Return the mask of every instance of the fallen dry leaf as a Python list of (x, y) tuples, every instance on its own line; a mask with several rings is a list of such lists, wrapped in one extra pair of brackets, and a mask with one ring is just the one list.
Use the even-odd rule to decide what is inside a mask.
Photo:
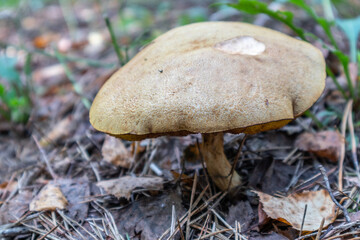
[(122, 198), (123, 197), (129, 199), (133, 191), (138, 188), (148, 190), (161, 190), (163, 187), (163, 179), (159, 177), (136, 177), (126, 176), (117, 179), (113, 179), (109, 180), (101, 181), (96, 184), (97, 186), (102, 188), (109, 194), (113, 195), (118, 198)]
[(19, 182), (14, 181), (10, 181), (12, 182), (4, 182), (0, 184), (0, 197), (3, 198), (6, 193), (11, 192), (17, 187), (18, 183)]
[(307, 210), (302, 231), (314, 231), (319, 229), (323, 217), (325, 219), (324, 228), (335, 220), (335, 204), (333, 203), (329, 194), (326, 190), (323, 189), (319, 191), (307, 191), (300, 193), (293, 194), (283, 198), (279, 198), (260, 192), (254, 191), (260, 198), (260, 200), (263, 205), (263, 209), (270, 218), (288, 223), (298, 230), (300, 230), (303, 218), (305, 207), (307, 204)]
[(42, 86), (56, 85), (58, 87), (57, 83), (58, 84), (59, 84), (65, 81), (66, 77), (65, 69), (64, 69), (63, 65), (59, 64), (55, 64), (53, 65), (52, 65), (36, 69), (36, 71), (35, 69), (32, 76), (33, 76), (32, 80), (37, 84), (41, 85)]
[(71, 129), (72, 121), (72, 115), (69, 116), (63, 119), (55, 125), (51, 131), (47, 133), (47, 135), (43, 137), (40, 141), (40, 145), (43, 147), (47, 146), (49, 143), (57, 141), (59, 139), (69, 135)]
[(358, 211), (359, 212), (355, 212), (349, 213), (350, 220), (351, 222), (355, 222), (360, 220), (360, 212)]
[(266, 233), (250, 232), (250, 235), (249, 240), (288, 240), (288, 238), (280, 234), (273, 232)]
[(228, 215), (227, 215), (225, 220), (232, 226), (235, 226), (235, 221), (237, 221), (241, 226), (241, 230), (242, 232), (246, 232), (251, 226), (254, 222), (256, 218), (256, 217), (250, 204), (250, 202), (246, 201), (240, 201), (236, 203), (236, 204), (229, 207)]
[(6, 224), (11, 222), (15, 222), (27, 212), (29, 208), (29, 204), (32, 198), (32, 191), (26, 190), (21, 190), (9, 201), (4, 202), (0, 207), (0, 225)]
[(83, 222), (88, 215), (89, 203), (87, 200), (90, 195), (90, 188), (89, 181), (86, 176), (81, 178), (61, 179), (56, 180), (56, 183), (67, 200), (68, 204), (66, 207), (66, 212), (67, 216), (74, 220), (78, 222)]
[(56, 186), (52, 184), (49, 184), (44, 187), (36, 197), (31, 201), (29, 210), (32, 211), (53, 211), (57, 209), (65, 209), (68, 203), (67, 199), (64, 196), (59, 187)]
[(360, 187), (360, 182), (358, 178), (356, 177), (344, 177), (344, 179), (350, 183), (353, 183), (351, 184), (358, 186), (356, 187)]
[(295, 142), (295, 146), (301, 150), (311, 152), (317, 155), (317, 156), (326, 158), (333, 162), (337, 162), (339, 157), (340, 152), (340, 148), (344, 141), (344, 140), (340, 133), (333, 131), (322, 131), (317, 133), (304, 133), (299, 136)]
[[(169, 227), (172, 220), (172, 209), (175, 208), (175, 219), (179, 219), (187, 212), (183, 205), (181, 192), (174, 188), (173, 191), (167, 191), (160, 195), (155, 197), (143, 198), (128, 205), (120, 209), (112, 210), (112, 213), (119, 231), (121, 233), (128, 233), (128, 239), (157, 240)], [(169, 238), (169, 234), (162, 239), (180, 239), (180, 237)]]
[(60, 35), (55, 33), (49, 33), (42, 35), (38, 36), (33, 39), (33, 43), (34, 47), (38, 48), (43, 49), (50, 45), (52, 42), (57, 41), (60, 37)]
[(119, 166), (126, 168), (130, 167), (133, 161), (133, 158), (130, 152), (125, 146), (121, 140), (111, 136), (107, 135), (105, 138), (102, 148), (102, 155), (105, 161), (106, 161), (114, 165)]

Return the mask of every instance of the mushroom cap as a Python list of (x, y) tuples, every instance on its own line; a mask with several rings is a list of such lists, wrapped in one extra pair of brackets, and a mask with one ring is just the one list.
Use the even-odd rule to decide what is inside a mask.
[(158, 37), (138, 53), (134, 58), (112, 75), (99, 91), (90, 109), (90, 121), (94, 128), (111, 135), (129, 140), (137, 140), (165, 135), (186, 135), (192, 133), (210, 133), (219, 132), (242, 133), (254, 133), (282, 127), (311, 107), (320, 96), (325, 86), (325, 63), (321, 52), (309, 43), (295, 39), (273, 30), (245, 23), (231, 22), (202, 22), (175, 28)]

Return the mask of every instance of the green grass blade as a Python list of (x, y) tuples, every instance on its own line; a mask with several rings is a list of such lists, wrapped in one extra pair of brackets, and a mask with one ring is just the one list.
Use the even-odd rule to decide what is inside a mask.
[(116, 54), (117, 55), (120, 66), (123, 66), (125, 62), (118, 44), (117, 43), (116, 37), (112, 27), (112, 25), (110, 21), (108, 16), (106, 15), (104, 15), (104, 19), (109, 32), (111, 37), (112, 43), (114, 47)]
[(260, 2), (256, 0), (239, 0), (239, 2), (238, 3), (230, 4), (226, 4), (226, 5), (253, 15), (263, 13), (261, 14), (266, 14), (271, 17), (285, 24), (290, 28), (302, 39), (306, 41), (307, 41), (304, 31), (300, 28), (296, 27), (293, 22), (293, 13), (286, 11), (274, 11), (268, 8), (268, 6), (266, 3)]

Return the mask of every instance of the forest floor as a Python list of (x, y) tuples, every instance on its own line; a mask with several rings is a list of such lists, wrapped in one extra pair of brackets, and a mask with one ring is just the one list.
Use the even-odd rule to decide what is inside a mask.
[[(98, 1), (35, 1), (14, 1), (15, 6), (0, 7), (0, 63), (8, 62), (10, 67), (0, 72), (1, 84), (8, 89), (13, 85), (6, 83), (4, 75), (14, 70), (28, 92), (32, 104), (24, 109), (30, 114), (26, 124), (16, 123), (16, 117), (24, 111), (17, 112), (11, 122), (0, 116), (0, 239), (236, 239), (316, 239), (342, 239), (360, 239), (359, 187), (360, 183), (357, 160), (359, 156), (359, 114), (348, 117), (351, 102), (345, 100), (330, 78), (326, 79), (326, 90), (310, 111), (322, 123), (320, 128), (309, 116), (302, 116), (280, 129), (247, 136), (243, 143), (244, 134), (225, 134), (224, 150), (231, 163), (236, 162), (236, 170), (242, 178), (243, 185), (230, 192), (221, 192), (205, 175), (199, 146), (201, 135), (191, 135), (183, 137), (162, 137), (135, 142), (116, 139), (94, 129), (89, 122), (89, 106), (102, 85), (119, 67), (117, 56), (104, 20), (104, 12), (109, 17), (121, 48), (130, 59), (145, 45), (161, 34), (174, 27), (198, 21), (247, 21), (295, 36), (291, 29), (263, 15), (250, 16), (228, 7), (211, 6), (212, 1), (161, 1), (155, 0), (107, 1), (102, 4)], [(294, 11), (298, 25), (325, 40), (324, 33), (315, 22), (293, 7), (282, 5), (280, 9)], [(339, 83), (344, 85), (346, 81), (338, 61), (322, 48), (328, 64), (334, 69)], [(348, 47), (341, 31), (335, 30), (340, 49), (346, 52)], [(357, 66), (350, 66), (354, 81), (358, 81)], [(325, 211), (327, 216), (315, 210), (316, 206)], [(280, 198), (286, 207), (279, 207)], [(320, 47), (321, 43), (314, 41), (314, 45)], [(272, 215), (265, 209), (272, 208)]]

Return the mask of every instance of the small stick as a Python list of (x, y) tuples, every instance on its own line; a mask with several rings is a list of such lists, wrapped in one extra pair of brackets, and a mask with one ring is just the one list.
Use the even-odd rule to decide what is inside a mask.
[(292, 165), (287, 163), (289, 162), (288, 161), (292, 158), (292, 157), (298, 150), (298, 148), (294, 148), (282, 161), (284, 163), (286, 163), (289, 165)]
[(206, 229), (210, 219), (210, 214), (207, 214), (203, 227), (202, 226), (201, 231), (199, 235), (199, 238), (200, 240), (204, 233), (208, 230), (205, 229), (205, 227)]
[(209, 237), (217, 235), (224, 232), (232, 231), (232, 229), (223, 229), (221, 230), (215, 231), (205, 235), (199, 238), (200, 239), (205, 239)]
[[(183, 230), (182, 232), (181, 227), (179, 220), (180, 219), (177, 219), (177, 223), (180, 234), (182, 240), (185, 240), (185, 238), (183, 234)], [(187, 235), (186, 237), (188, 237)]]
[[(88, 154), (82, 146), (78, 140), (77, 139), (76, 143), (81, 154), (85, 159), (85, 160), (89, 162), (92, 169), (96, 178), (96, 179), (98, 182), (101, 181), (101, 177), (94, 163), (95, 162), (92, 162)], [(101, 191), (102, 193), (102, 190)]]
[(190, 231), (190, 220), (191, 216), (192, 206), (194, 199), (196, 190), (197, 182), (197, 174), (195, 173), (194, 177), (194, 181), (193, 183), (191, 195), (190, 202), (189, 210), (188, 215), (186, 227), (186, 239), (189, 239)]
[(245, 238), (241, 235), (235, 231), (235, 229), (226, 222), (213, 208), (209, 209), (214, 213), (217, 218), (230, 230), (236, 235), (237, 235), (242, 239), (247, 239)]
[(173, 206), (172, 204), (172, 218), (170, 230), (170, 235), (172, 235), (175, 231), (176, 214), (176, 213), (174, 204)]
[(334, 236), (326, 238), (327, 240), (338, 239), (346, 239), (341, 237), (346, 237), (352, 235), (353, 237), (354, 238), (350, 238), (354, 240), (356, 239), (356, 240), (360, 239), (360, 237), (354, 237), (355, 235), (360, 233), (360, 231), (352, 231), (354, 232), (349, 232)]
[(299, 237), (302, 235), (302, 232), (304, 224), (307, 211), (307, 204), (305, 204), (304, 212), (303, 215), (302, 222), (300, 230)]
[(325, 219), (326, 218), (322, 218), (322, 219), (319, 230), (318, 230), (315, 240), (319, 240), (320, 238), (321, 233), (324, 225)]
[(345, 207), (340, 204), (339, 203), (335, 198), (331, 190), (328, 178), (326, 172), (326, 171), (322, 165), (321, 166), (320, 164), (319, 169), (323, 177), (327, 191), (328, 191), (331, 198), (334, 203), (343, 211), (345, 218), (348, 224), (351, 221), (347, 211)]
[(39, 240), (43, 240), (44, 239), (55, 230), (60, 226), (58, 225), (55, 226), (49, 231), (41, 237), (37, 239)]
[[(339, 190), (342, 191), (343, 189), (343, 181), (342, 183), (343, 177), (343, 168), (345, 156), (345, 140), (341, 146), (339, 160), (339, 169), (338, 182)], [(353, 101), (351, 100), (349, 100), (345, 108), (341, 125), (341, 133), (344, 139), (345, 139), (347, 119), (352, 108)]]
[[(209, 177), (207, 173), (207, 171), (205, 167), (204, 160), (204, 159), (200, 145), (199, 141), (200, 140), (196, 139), (197, 146), (199, 153), (201, 161), (201, 162), (205, 176), (206, 180), (208, 185), (211, 186), (210, 184)], [(213, 194), (211, 188), (211, 187), (209, 189), (211, 197)]]
[(239, 158), (240, 158), (241, 152), (242, 149), (244, 144), (247, 137), (247, 135), (245, 134), (242, 140), (240, 145), (239, 146), (236, 157), (235, 156), (235, 160), (232, 166), (231, 170), (229, 174), (230, 178), (229, 184), (227, 190), (228, 192), (230, 189), (230, 188), (232, 180), (233, 175)]
[(34, 139), (35, 143), (38, 148), (45, 163), (50, 174), (55, 181), (58, 178), (54, 171), (53, 170), (46, 155), (44, 150), (43, 149), (40, 145), (37, 139), (34, 135), (32, 135), (33, 139)]

